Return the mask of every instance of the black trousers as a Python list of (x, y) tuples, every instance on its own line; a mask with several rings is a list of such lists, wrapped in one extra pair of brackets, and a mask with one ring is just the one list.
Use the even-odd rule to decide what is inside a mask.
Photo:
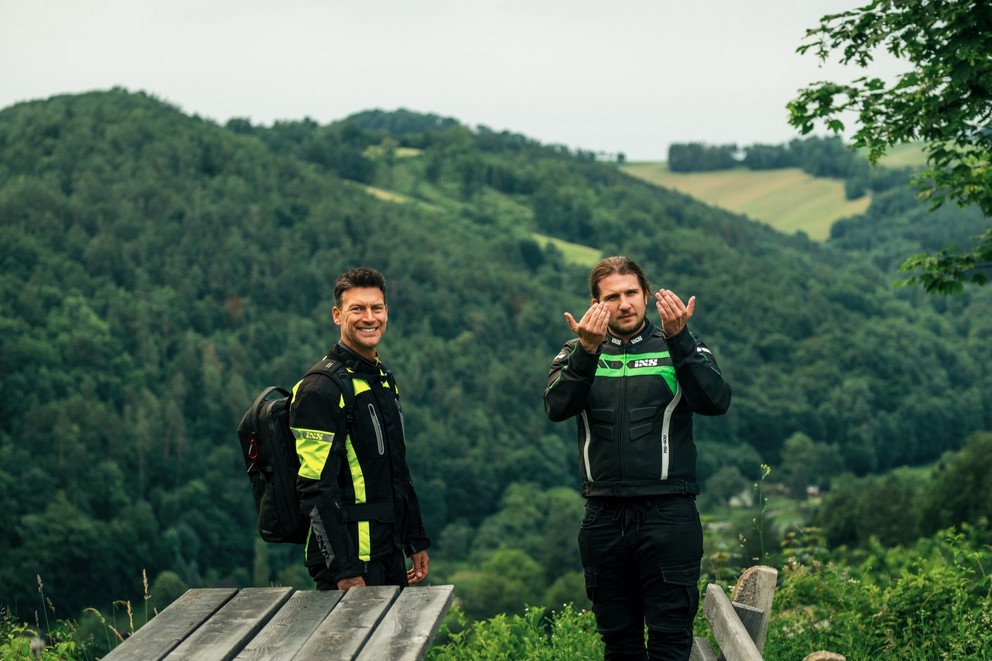
[[(598, 630), (605, 645), (605, 660), (644, 659), (684, 660), (689, 658), (692, 642), (692, 627), (699, 603), (698, 586), (702, 553), (702, 530), (693, 495), (674, 495), (645, 498), (588, 498), (579, 535), (579, 548), (584, 570), (587, 594), (592, 602)], [(644, 631), (646, 625), (648, 632), (646, 646)]]
[[(397, 550), (389, 555), (373, 559), (367, 563), (363, 577), (367, 586), (387, 585), (408, 586), (406, 561), (402, 550)], [(323, 564), (308, 566), (308, 570), (316, 585), (316, 590), (338, 590), (337, 582), (333, 578), (331, 571)]]

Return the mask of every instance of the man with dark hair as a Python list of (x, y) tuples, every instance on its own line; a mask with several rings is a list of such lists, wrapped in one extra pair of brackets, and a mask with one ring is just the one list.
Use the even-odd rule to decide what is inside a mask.
[[(695, 296), (686, 304), (670, 290), (660, 289), (652, 296), (662, 324), (659, 328), (646, 318), (650, 287), (640, 267), (627, 257), (610, 257), (597, 264), (588, 281), (593, 304), (578, 321), (566, 311), (565, 320), (577, 337), (567, 341), (551, 365), (544, 399), (547, 416), (554, 421), (577, 418), (580, 473), (586, 507), (578, 538), (586, 585), (608, 659), (688, 659), (691, 651), (693, 620), (698, 609), (702, 532), (694, 496), (699, 493), (692, 427), (692, 414), (719, 415), (727, 411), (732, 393), (708, 348), (685, 327), (695, 308)], [(644, 626), (649, 630), (645, 648)]]
[[(294, 387), (289, 424), (295, 437), (301, 465), (297, 483), (303, 509), (311, 524), (306, 546), (306, 565), (318, 589), (347, 589), (369, 585), (406, 585), (420, 582), (429, 575), (428, 540), (424, 528), (419, 505), (407, 464), (402, 410), (393, 374), (380, 362), (377, 349), (388, 321), (384, 277), (373, 269), (358, 268), (339, 275), (334, 287), (333, 322), (340, 327), (340, 339), (327, 353), (326, 359), (341, 365), (334, 374), (345, 377), (337, 380), (324, 373), (309, 373)], [(413, 567), (407, 571), (404, 553), (411, 558)], [(353, 389), (352, 393), (341, 392), (345, 386)]]

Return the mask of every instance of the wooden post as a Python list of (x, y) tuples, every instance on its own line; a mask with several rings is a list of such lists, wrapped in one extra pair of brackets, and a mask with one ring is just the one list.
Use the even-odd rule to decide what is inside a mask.
[(763, 650), (770, 618), (774, 593), (777, 581), (777, 570), (771, 567), (758, 565), (747, 568), (740, 576), (731, 594), (731, 602), (745, 605), (761, 611), (760, 619), (757, 623), (757, 632), (751, 631), (753, 640), (759, 652)]
[(713, 631), (722, 655), (729, 661), (762, 661), (762, 656), (748, 632), (739, 618), (736, 611), (727, 596), (719, 586), (711, 583), (707, 585), (704, 604), (704, 613)]
[(702, 637), (694, 638), (690, 654), (689, 661), (717, 661), (717, 656), (714, 652), (708, 640)]

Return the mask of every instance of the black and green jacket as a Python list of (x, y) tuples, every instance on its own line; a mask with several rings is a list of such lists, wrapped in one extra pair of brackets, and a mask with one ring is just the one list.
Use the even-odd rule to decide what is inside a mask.
[(367, 561), (402, 549), (408, 555), (430, 547), (430, 542), (425, 533), (418, 501), (407, 465), (402, 411), (397, 388), (390, 372), (380, 363), (372, 364), (339, 343), (329, 350), (326, 358), (341, 362), (344, 367), (337, 373), (355, 392), (350, 423), (346, 418), (346, 401), (337, 382), (325, 374), (309, 374), (294, 387), (290, 415), (290, 426), (295, 438), (301, 465), (297, 481), (303, 511), (310, 519), (311, 527), (306, 546), (307, 566), (325, 563), (336, 580), (365, 574)]
[(717, 415), (727, 412), (732, 394), (708, 348), (686, 329), (667, 340), (660, 329), (648, 322), (639, 334), (625, 342), (608, 334), (595, 355), (584, 350), (576, 338), (567, 342), (552, 363), (544, 396), (546, 414), (553, 421), (577, 418), (579, 460), (584, 497), (629, 497), (700, 492), (696, 476), (696, 450), (693, 439), (692, 414)]

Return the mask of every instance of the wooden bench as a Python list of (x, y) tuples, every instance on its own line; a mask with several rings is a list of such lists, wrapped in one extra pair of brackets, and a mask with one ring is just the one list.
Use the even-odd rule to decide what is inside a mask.
[[(777, 579), (777, 569), (765, 566), (754, 566), (745, 570), (739, 578), (729, 599), (721, 587), (715, 584), (708, 584), (704, 596), (703, 610), (719, 647), (719, 657), (713, 650), (707, 638), (695, 637), (689, 661), (763, 661), (762, 652), (766, 637)], [(827, 651), (817, 651), (806, 656), (802, 661), (845, 661), (845, 656)]]
[(161, 659), (216, 661), (234, 659), (294, 659), (375, 660), (390, 659), (414, 661), (424, 658), (453, 599), (453, 585), (401, 588), (394, 586), (366, 587), (345, 592), (333, 591), (298, 590), (288, 587), (191, 589), (153, 618), (103, 658), (113, 661), (127, 659), (146, 661)]

